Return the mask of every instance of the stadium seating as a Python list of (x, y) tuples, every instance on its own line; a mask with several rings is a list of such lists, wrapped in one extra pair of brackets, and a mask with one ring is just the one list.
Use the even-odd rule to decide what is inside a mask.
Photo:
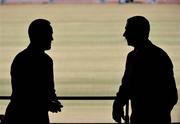
[[(103, 1), (107, 3), (119, 3), (119, 0), (0, 0), (0, 3), (13, 3), (11, 4), (16, 3), (102, 3)], [(180, 0), (155, 0), (157, 4), (158, 3), (180, 3)], [(151, 0), (134, 0), (134, 2), (139, 3), (150, 3)]]

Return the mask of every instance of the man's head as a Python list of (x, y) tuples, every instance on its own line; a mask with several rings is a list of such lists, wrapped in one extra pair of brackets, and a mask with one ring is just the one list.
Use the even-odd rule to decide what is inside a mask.
[(130, 45), (136, 47), (142, 44), (143, 44), (143, 42), (148, 40), (150, 30), (150, 26), (149, 22), (145, 17), (141, 16), (136, 16), (129, 18), (127, 21), (126, 28), (125, 26), (125, 31), (123, 35), (127, 40), (129, 46)]
[(51, 26), (49, 21), (44, 19), (37, 19), (33, 21), (30, 25), (28, 31), (29, 36), (30, 40), (30, 43), (36, 47), (43, 50), (49, 50), (51, 47), (51, 43), (53, 39), (52, 34), (53, 34), (53, 30)]

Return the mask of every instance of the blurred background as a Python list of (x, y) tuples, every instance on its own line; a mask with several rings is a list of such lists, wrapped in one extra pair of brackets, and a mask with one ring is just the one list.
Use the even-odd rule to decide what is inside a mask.
[[(0, 0), (0, 83), (0, 96), (11, 96), (10, 67), (15, 55), (25, 48), (26, 48), (29, 43), (27, 31), (28, 27), (32, 20), (39, 18), (44, 18), (50, 21), (54, 31), (53, 35), (54, 39), (51, 50), (46, 52), (54, 59), (54, 71), (56, 92), (58, 96), (115, 96), (119, 88), (124, 71), (127, 53), (133, 49), (127, 45), (126, 41), (123, 37), (124, 28), (126, 23), (126, 19), (132, 16), (141, 15), (149, 19), (151, 25), (150, 40), (155, 44), (159, 46), (166, 51), (171, 58), (174, 65), (174, 73), (176, 81), (176, 85), (179, 91), (179, 100), (180, 98), (180, 57), (179, 53), (180, 47), (180, 0)], [(87, 101), (79, 100), (63, 100), (61, 101), (64, 106), (62, 112), (57, 114), (49, 113), (51, 123), (114, 123), (111, 116), (112, 106), (113, 100), (85, 100)], [(172, 111), (172, 122), (180, 122), (180, 101)], [(0, 99), (0, 114), (4, 114), (6, 108), (9, 101)]]

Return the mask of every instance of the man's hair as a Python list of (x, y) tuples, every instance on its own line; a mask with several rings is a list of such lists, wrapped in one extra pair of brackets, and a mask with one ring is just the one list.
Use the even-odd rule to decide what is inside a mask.
[(148, 38), (150, 30), (150, 26), (149, 22), (145, 17), (141, 16), (134, 16), (130, 18), (127, 20), (129, 26), (135, 30), (136, 30), (136, 33), (142, 35), (147, 36)]
[(43, 33), (47, 31), (48, 28), (50, 28), (50, 22), (48, 20), (44, 19), (37, 19), (33, 21), (32, 22), (30, 25), (28, 29), (28, 32), (30, 40), (39, 39), (37, 38), (42, 37)]

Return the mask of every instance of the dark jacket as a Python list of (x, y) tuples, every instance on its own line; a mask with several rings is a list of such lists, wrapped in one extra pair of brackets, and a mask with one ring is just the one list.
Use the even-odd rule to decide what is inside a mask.
[(135, 49), (129, 53), (127, 59), (125, 72), (122, 80), (122, 84), (117, 95), (116, 101), (122, 106), (124, 106), (130, 98), (132, 107), (131, 122), (134, 123), (167, 123), (171, 122), (170, 113), (173, 107), (177, 102), (178, 97), (177, 96), (177, 91), (173, 71), (173, 64), (168, 56), (163, 50), (149, 42), (144, 48), (140, 49)]
[(32, 123), (30, 124), (35, 123), (48, 124), (49, 122), (48, 112), (49, 110), (49, 104), (51, 99), (56, 99), (56, 96), (54, 87), (53, 66), (53, 62), (51, 58), (45, 53), (43, 52), (37, 51), (29, 47), (28, 48), (18, 54), (15, 58), (12, 64), (11, 69), (11, 75), (12, 91), (11, 100), (7, 108), (5, 116), (5, 121), (3, 121), (7, 124), (12, 123)]

